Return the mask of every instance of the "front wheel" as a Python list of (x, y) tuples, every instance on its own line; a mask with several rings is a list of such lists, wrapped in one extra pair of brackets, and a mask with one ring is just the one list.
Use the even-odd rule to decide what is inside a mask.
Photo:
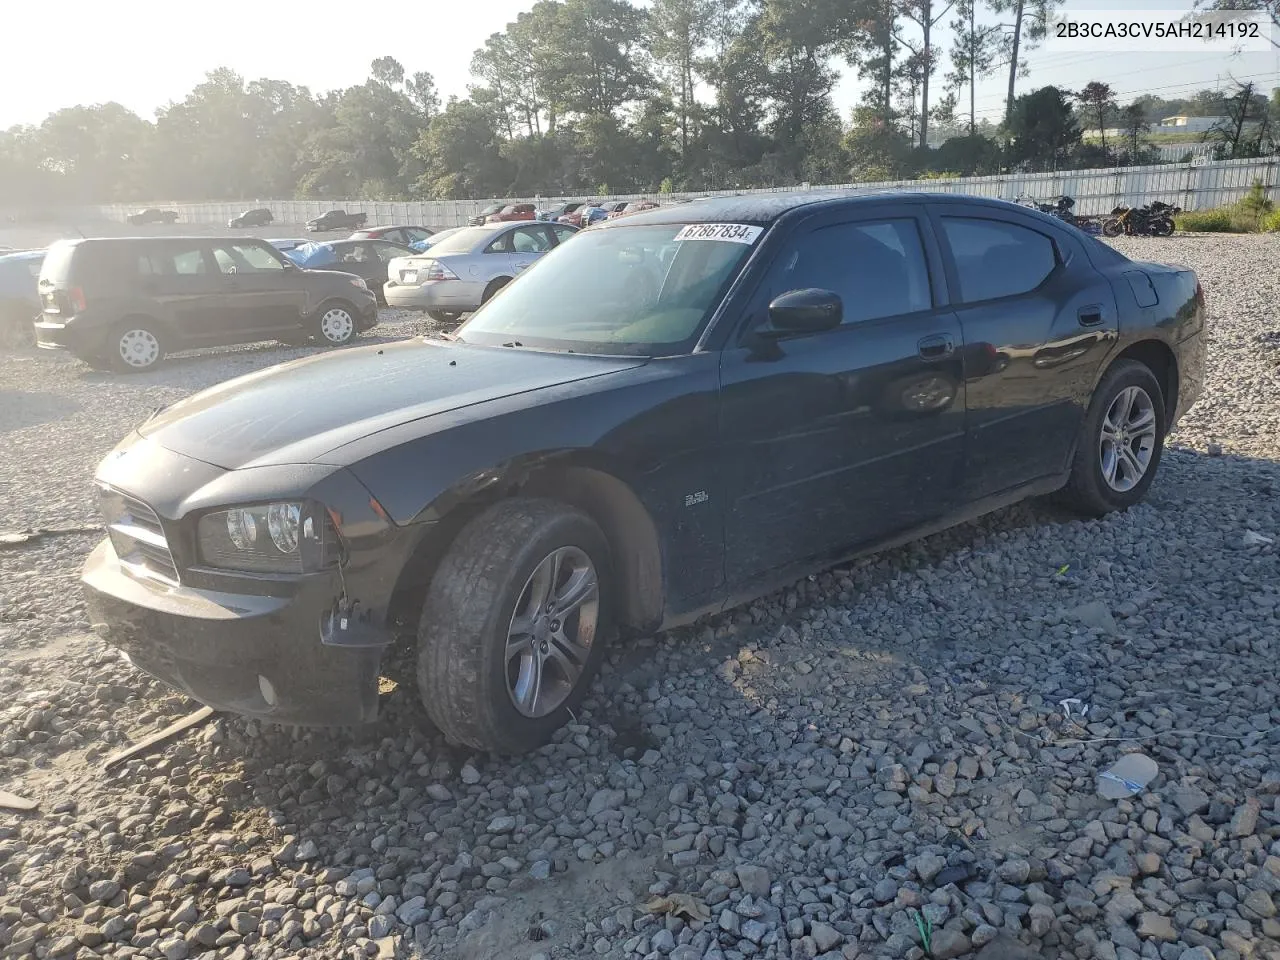
[(1172, 219), (1168, 217), (1161, 217), (1153, 222), (1151, 230), (1153, 235), (1161, 237), (1166, 237), (1172, 235), (1175, 229), (1175, 225)]
[(1149, 367), (1132, 360), (1120, 360), (1108, 371), (1096, 389), (1082, 425), (1069, 480), (1060, 495), (1067, 505), (1087, 515), (1100, 516), (1111, 511), (1127, 509), (1141, 500), (1153, 481), (1161, 458), (1166, 424), (1166, 407), (1162, 389)]
[(320, 341), (328, 346), (343, 346), (349, 343), (355, 338), (357, 331), (355, 319), (349, 307), (339, 303), (331, 303), (323, 305), (318, 312), (317, 330)]
[(1119, 237), (1124, 231), (1124, 224), (1117, 218), (1107, 218), (1102, 225), (1102, 232), (1105, 237)]
[(574, 713), (598, 669), (611, 622), (612, 574), (608, 544), (596, 523), (573, 507), (547, 500), (511, 499), (492, 506), (463, 529), (433, 576), (418, 628), (418, 686), (427, 714), (451, 742), (499, 754), (519, 754), (539, 747)]
[(460, 318), (461, 312), (434, 309), (428, 311), (428, 316), (432, 319), (440, 323), (450, 323), (454, 322)]

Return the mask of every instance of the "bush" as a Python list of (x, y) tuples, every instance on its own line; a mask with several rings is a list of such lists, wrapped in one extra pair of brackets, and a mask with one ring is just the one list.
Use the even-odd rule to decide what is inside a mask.
[(1275, 232), (1280, 231), (1280, 210), (1276, 210), (1267, 215), (1262, 221), (1261, 230), (1268, 232)]
[(1217, 208), (1201, 211), (1179, 213), (1174, 217), (1176, 229), (1180, 232), (1247, 232), (1243, 227), (1238, 225), (1229, 208)]
[(1262, 229), (1263, 221), (1271, 215), (1274, 209), (1274, 203), (1267, 197), (1265, 189), (1260, 181), (1255, 180), (1247, 194), (1233, 206), (1233, 217), (1247, 232), (1256, 232)]

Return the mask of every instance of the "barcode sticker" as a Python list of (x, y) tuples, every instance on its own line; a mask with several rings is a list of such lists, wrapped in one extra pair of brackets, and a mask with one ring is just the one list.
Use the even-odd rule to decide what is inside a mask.
[(716, 223), (687, 224), (676, 236), (674, 240), (713, 240), (752, 244), (763, 231), (762, 227), (753, 225)]

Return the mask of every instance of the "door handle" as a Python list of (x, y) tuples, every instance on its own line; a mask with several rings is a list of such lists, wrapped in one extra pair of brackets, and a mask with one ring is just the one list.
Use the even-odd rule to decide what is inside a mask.
[(1083, 326), (1094, 326), (1103, 322), (1103, 309), (1101, 304), (1094, 304), (1079, 308), (1078, 317), (1079, 323)]
[(920, 357), (927, 361), (936, 361), (944, 359), (954, 353), (954, 341), (950, 335), (942, 334), (927, 336), (918, 341), (918, 352)]

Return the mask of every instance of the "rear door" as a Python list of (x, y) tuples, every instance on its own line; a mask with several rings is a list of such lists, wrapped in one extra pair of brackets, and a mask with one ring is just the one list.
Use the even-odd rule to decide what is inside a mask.
[(1118, 334), (1117, 310), (1110, 284), (1092, 265), (1079, 240), (1033, 217), (984, 206), (938, 203), (929, 210), (944, 254), (952, 300), (964, 332), (967, 393), (966, 500), (980, 499), (1065, 470), (1103, 358)]
[(227, 302), (227, 312), (223, 319), (223, 329), (228, 342), (243, 342), (243, 338), (269, 334), (297, 326), (301, 315), (305, 309), (304, 294), (297, 284), (291, 282), (288, 270), (273, 249), (263, 242), (246, 240), (213, 242), (211, 252), (218, 266)]
[(383, 240), (373, 240), (369, 242), (377, 261), (381, 266), (380, 270), (369, 283), (372, 289), (380, 295), (382, 287), (388, 280), (388, 266), (392, 260), (402, 257), (410, 256), (414, 253), (405, 246)]
[(165, 240), (138, 246), (133, 258), (139, 279), (138, 286), (144, 298), (154, 304), (157, 315), (167, 320), (181, 339), (193, 343), (217, 343), (230, 309), (230, 303), (208, 243), (196, 240)]
[(375, 244), (379, 241), (360, 240), (356, 241), (338, 242), (333, 244), (336, 255), (336, 261), (330, 268), (360, 276), (373, 289), (386, 279), (385, 264), (381, 261), (376, 251)]
[(524, 271), (547, 251), (552, 248), (555, 244), (550, 228), (542, 224), (518, 227), (511, 234), (514, 268), (516, 272)]

